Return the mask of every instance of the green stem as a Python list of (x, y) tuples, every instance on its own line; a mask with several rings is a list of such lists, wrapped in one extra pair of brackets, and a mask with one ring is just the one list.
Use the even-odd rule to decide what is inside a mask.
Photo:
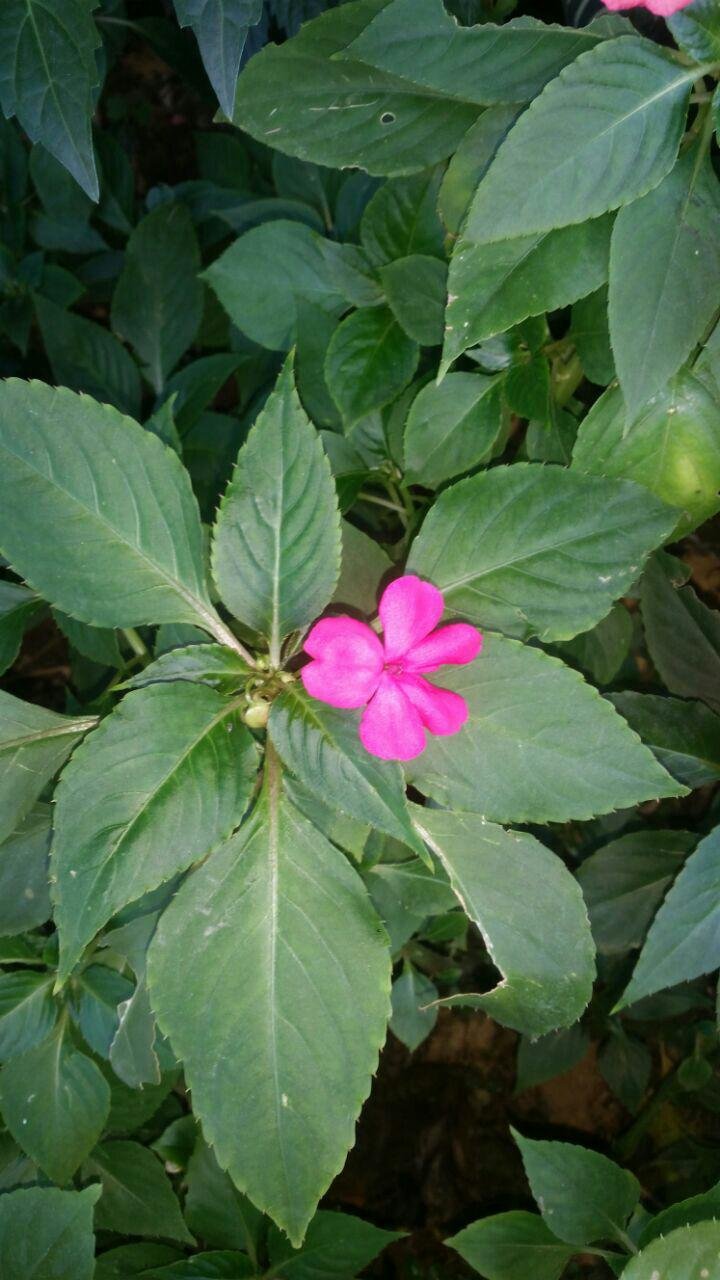
[(131, 649), (136, 656), (142, 658), (149, 658), (150, 654), (148, 648), (135, 628), (123, 628), (122, 633)]

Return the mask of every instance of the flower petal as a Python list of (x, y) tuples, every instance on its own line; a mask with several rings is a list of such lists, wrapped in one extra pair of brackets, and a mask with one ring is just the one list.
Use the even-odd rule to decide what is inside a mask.
[(424, 725), (433, 734), (445, 736), (458, 732), (468, 719), (468, 709), (465, 699), (455, 692), (438, 687), (419, 676), (404, 676), (398, 677), (398, 682), (404, 694), (417, 709)]
[(453, 623), (434, 631), (407, 652), (403, 661), (403, 670), (412, 673), (433, 671), (445, 664), (465, 664), (474, 660), (482, 650), (483, 637), (475, 627), (465, 623)]
[(414, 575), (404, 575), (390, 583), (382, 595), (378, 612), (383, 625), (385, 657), (387, 661), (395, 661), (426, 637), (438, 623), (444, 611), (443, 595), (436, 587)]
[(360, 722), (359, 733), (361, 741), (368, 752), (383, 759), (392, 760), (410, 760), (421, 754), (425, 747), (425, 735), (420, 714), (393, 676), (383, 673), (377, 691), (367, 707)]
[(300, 674), (305, 688), (310, 695), (333, 706), (344, 708), (356, 708), (364, 705), (374, 694), (383, 668), (383, 649), (379, 639), (369, 626), (349, 616), (320, 619), (313, 627), (306, 638), (304, 649), (314, 659), (301, 670)]

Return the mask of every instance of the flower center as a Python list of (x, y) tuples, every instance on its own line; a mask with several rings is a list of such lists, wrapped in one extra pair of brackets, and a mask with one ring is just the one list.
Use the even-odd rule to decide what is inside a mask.
[(385, 664), (385, 671), (394, 676), (399, 676), (403, 674), (404, 667), (401, 660), (390, 662)]

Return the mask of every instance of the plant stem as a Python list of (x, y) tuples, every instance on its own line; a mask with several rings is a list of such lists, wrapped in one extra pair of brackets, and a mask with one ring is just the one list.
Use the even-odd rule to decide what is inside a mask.
[(135, 628), (123, 628), (122, 633), (134, 654), (138, 657), (148, 659), (150, 655), (148, 648)]

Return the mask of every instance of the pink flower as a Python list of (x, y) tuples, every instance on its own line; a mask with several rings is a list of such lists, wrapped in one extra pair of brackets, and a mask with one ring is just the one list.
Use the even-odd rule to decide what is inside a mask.
[(468, 717), (467, 705), (461, 695), (439, 688), (423, 678), (423, 673), (434, 672), (444, 664), (467, 664), (479, 655), (483, 636), (471, 625), (457, 622), (435, 630), (445, 608), (441, 591), (411, 574), (394, 580), (383, 593), (378, 610), (384, 633), (383, 642), (368, 625), (346, 615), (321, 619), (310, 630), (304, 648), (312, 659), (300, 672), (307, 693), (333, 706), (347, 709), (366, 706), (358, 729), (362, 743), (369, 753), (388, 760), (408, 760), (420, 755), (426, 746), (425, 730), (442, 736), (457, 733)]
[(693, 0), (602, 0), (606, 8), (612, 11), (625, 10), (638, 7), (644, 7), (654, 14), (659, 16), (668, 17), (689, 5)]

